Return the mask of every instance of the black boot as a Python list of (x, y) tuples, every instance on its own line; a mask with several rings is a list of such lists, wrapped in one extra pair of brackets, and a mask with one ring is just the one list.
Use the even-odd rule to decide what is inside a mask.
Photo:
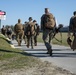
[(49, 53), (51, 57), (52, 55), (52, 49), (48, 49), (48, 55)]

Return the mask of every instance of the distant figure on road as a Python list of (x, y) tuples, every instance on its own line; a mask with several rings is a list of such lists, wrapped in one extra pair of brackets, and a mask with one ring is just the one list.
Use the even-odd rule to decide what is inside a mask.
[(1, 33), (6, 36), (6, 27), (5, 29), (4, 24), (1, 30)]
[(68, 38), (70, 38), (70, 33), (73, 32), (74, 39), (73, 42), (71, 40), (70, 45), (72, 50), (73, 48), (73, 52), (76, 48), (76, 10), (75, 12), (74, 10), (73, 15), (75, 15), (70, 18), (69, 29), (69, 34)]
[(41, 29), (43, 32), (43, 40), (48, 51), (47, 53), (51, 55), (49, 56), (52, 56), (52, 47), (50, 43), (49, 42), (49, 35), (51, 35), (55, 26), (55, 20), (53, 14), (49, 12), (49, 8), (45, 8), (45, 14), (42, 15), (41, 20)]
[(27, 41), (26, 43), (27, 40), (26, 35), (25, 31), (26, 32), (27, 21), (25, 21), (23, 25), (24, 35), (23, 39), (24, 39), (26, 45)]
[(10, 26), (8, 26), (7, 29), (7, 36), (10, 40), (12, 37), (12, 30)]
[(23, 28), (23, 24), (21, 23), (21, 19), (18, 19), (18, 23), (16, 25), (15, 23), (14, 30), (14, 31), (16, 35), (16, 39), (18, 43), (18, 46), (21, 46), (22, 41), (24, 34)]
[(31, 47), (33, 50), (34, 39), (35, 29), (34, 28), (35, 24), (31, 21), (33, 20), (32, 17), (29, 17), (28, 21), (29, 20), (28, 24), (27, 22), (26, 33), (25, 31), (27, 38), (27, 48), (28, 46), (28, 49), (31, 42)]
[(34, 45), (37, 46), (37, 37), (39, 34), (39, 25), (38, 25), (36, 20), (33, 20), (34, 25), (35, 24), (34, 28), (35, 26), (35, 30), (34, 39)]

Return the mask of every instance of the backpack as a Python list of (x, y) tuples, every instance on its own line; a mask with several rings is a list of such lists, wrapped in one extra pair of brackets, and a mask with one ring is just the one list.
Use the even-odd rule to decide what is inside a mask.
[(2, 27), (2, 32), (5, 32), (6, 30), (5, 26), (3, 29)]
[(44, 14), (43, 20), (44, 22), (45, 28), (51, 29), (55, 27), (55, 22), (54, 18), (52, 14)]
[(28, 21), (25, 34), (27, 35), (31, 35), (35, 33), (35, 26), (34, 28), (35, 25), (31, 22), (30, 24)]
[(39, 25), (37, 24), (35, 24), (34, 28), (35, 26), (35, 32), (38, 36), (39, 32)]
[(11, 28), (8, 28), (7, 30), (7, 34), (12, 34), (12, 32)]
[(6, 28), (4, 26), (1, 30), (2, 34), (6, 35), (5, 34), (6, 32)]
[(15, 25), (15, 30), (18, 34), (22, 29), (23, 31), (23, 25), (19, 23)]

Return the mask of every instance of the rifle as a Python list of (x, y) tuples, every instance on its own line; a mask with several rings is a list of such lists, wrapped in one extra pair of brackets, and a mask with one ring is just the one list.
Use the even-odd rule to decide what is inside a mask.
[(52, 37), (52, 40), (54, 37), (57, 41), (62, 43), (62, 37), (62, 33), (60, 33), (61, 39), (61, 40), (59, 40), (55, 37), (58, 32), (60, 32), (60, 30), (63, 26), (62, 24), (59, 24), (58, 28), (55, 28), (53, 32), (54, 33)]

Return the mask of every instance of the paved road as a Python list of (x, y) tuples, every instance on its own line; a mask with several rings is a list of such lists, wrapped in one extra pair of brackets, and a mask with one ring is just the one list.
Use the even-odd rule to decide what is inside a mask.
[(34, 56), (39, 58), (43, 61), (47, 61), (51, 62), (59, 67), (61, 67), (65, 69), (70, 71), (71, 72), (76, 74), (76, 51), (73, 51), (68, 47), (63, 46), (55, 45), (52, 46), (53, 50), (53, 56), (52, 57), (48, 56), (50, 55), (45, 53), (47, 52), (46, 48), (43, 43), (38, 43), (38, 46), (35, 46), (34, 49), (31, 49), (31, 47), (29, 48), (26, 47), (26, 43), (25, 45), (23, 41), (22, 44), (22, 46), (21, 47), (17, 46), (17, 42), (16, 41), (12, 41), (15, 47), (18, 48), (22, 49), (27, 52), (32, 54)]

